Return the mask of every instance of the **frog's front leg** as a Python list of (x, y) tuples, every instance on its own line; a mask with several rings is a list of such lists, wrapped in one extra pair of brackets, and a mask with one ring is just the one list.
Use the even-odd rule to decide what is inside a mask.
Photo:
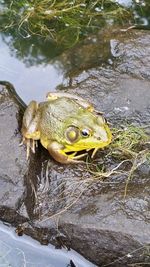
[(23, 137), (22, 143), (25, 143), (27, 147), (27, 158), (29, 157), (30, 149), (31, 147), (32, 152), (35, 152), (35, 146), (37, 145), (37, 141), (35, 141), (40, 139), (40, 133), (38, 129), (38, 125), (39, 117), (40, 116), (38, 112), (38, 103), (35, 101), (31, 101), (26, 109), (23, 117), (22, 128), (21, 130)]
[(83, 161), (79, 160), (77, 160), (84, 156), (88, 154), (87, 153), (81, 154), (83, 155), (76, 156), (76, 153), (78, 152), (73, 152), (70, 154), (69, 155), (65, 153), (64, 148), (64, 146), (60, 144), (55, 141), (52, 142), (52, 143), (48, 145), (47, 149), (52, 157), (58, 162), (65, 164), (72, 163), (83, 163)]

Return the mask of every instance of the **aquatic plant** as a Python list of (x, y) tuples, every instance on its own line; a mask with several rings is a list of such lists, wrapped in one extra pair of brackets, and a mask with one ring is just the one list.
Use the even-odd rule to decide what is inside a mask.
[(87, 35), (89, 33), (94, 32), (102, 28), (106, 24), (111, 24), (116, 21), (121, 22), (128, 20), (131, 16), (131, 12), (126, 8), (119, 4), (114, 0), (81, 0), (72, 0), (68, 1), (64, 0), (34, 0), (30, 1), (26, 0), (19, 1), (15, 0), (6, 1), (1, 2), (0, 21), (0, 30), (4, 32), (9, 31), (11, 29), (16, 31), (20, 34), (25, 38), (35, 35), (54, 40), (57, 44), (61, 44), (62, 46), (69, 47), (76, 43), (80, 39)]
[[(150, 134), (149, 132), (150, 126), (142, 127), (131, 125), (127, 125), (120, 128), (112, 128), (113, 136), (113, 142), (109, 147), (104, 154), (103, 162), (100, 164), (92, 164), (87, 161), (87, 166), (90, 173), (97, 179), (102, 179), (102, 180), (115, 175), (122, 175), (126, 177), (125, 182), (124, 197), (126, 196), (127, 192), (128, 185), (130, 181), (133, 177), (135, 173), (141, 165), (146, 164), (150, 164)], [(108, 169), (106, 165), (111, 165)], [(112, 168), (112, 166), (115, 160), (115, 164)], [(107, 164), (107, 162), (111, 162), (111, 164)], [(94, 170), (92, 169), (94, 165)]]

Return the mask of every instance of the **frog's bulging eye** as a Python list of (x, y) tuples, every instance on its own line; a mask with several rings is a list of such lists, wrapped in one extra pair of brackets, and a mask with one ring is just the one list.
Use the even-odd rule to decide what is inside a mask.
[(74, 126), (70, 126), (66, 131), (65, 136), (66, 134), (66, 138), (69, 142), (73, 143), (77, 141), (79, 137), (79, 129), (78, 128)]
[(87, 129), (83, 129), (81, 132), (82, 136), (85, 137), (85, 138), (90, 136), (90, 131)]

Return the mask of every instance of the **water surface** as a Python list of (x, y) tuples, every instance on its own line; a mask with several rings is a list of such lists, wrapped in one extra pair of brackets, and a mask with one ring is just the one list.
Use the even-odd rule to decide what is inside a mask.
[[(52, 91), (55, 90), (56, 86), (63, 82), (63, 70), (58, 67), (57, 60), (54, 64), (50, 62), (46, 64), (43, 57), (43, 62), (38, 63), (37, 60), (35, 63), (30, 57), (30, 53), (28, 60), (23, 54), (23, 57), (20, 56), (21, 52), (14, 48), (12, 51), (10, 46), (9, 48), (9, 44), (12, 40), (11, 36), (4, 39), (0, 35), (0, 80), (4, 81), (8, 81), (13, 84), (17, 92), (22, 99), (27, 103), (31, 100), (34, 99), (38, 101), (42, 101), (48, 91)], [(34, 44), (32, 44), (32, 37), (30, 45), (31, 50), (34, 49)], [(17, 55), (19, 51), (19, 56)], [(26, 42), (26, 39), (23, 41)], [(40, 58), (40, 53), (39, 56)]]
[[(40, 101), (44, 99), (47, 92), (56, 90), (57, 86), (62, 84), (68, 77), (68, 65), (71, 71), (76, 64), (76, 69), (82, 65), (81, 72), (88, 68), (96, 65), (99, 66), (109, 60), (109, 55), (100, 60), (97, 54), (93, 61), (93, 53), (91, 49), (87, 54), (88, 58), (88, 67), (85, 62), (82, 66), (83, 57), (76, 58), (77, 54), (76, 49), (70, 51), (71, 56), (68, 58), (68, 51), (64, 51), (60, 44), (55, 44), (49, 40), (36, 36), (32, 36), (23, 29), (17, 29), (11, 29), (0, 34), (0, 80), (4, 81), (5, 80), (10, 82), (13, 84), (21, 98), (27, 103), (33, 99)], [(133, 10), (133, 24), (136, 24), (150, 26), (150, 5), (149, 0), (118, 0), (117, 2)], [(92, 44), (98, 40), (96, 38), (87, 37), (88, 42)], [(101, 55), (105, 54), (105, 45), (98, 50)], [(110, 25), (116, 22), (113, 20), (109, 20)], [(6, 4), (3, 0), (0, 5), (2, 6)], [(79, 45), (77, 45), (77, 49), (79, 50)], [(70, 36), (72, 33), (70, 30)], [(80, 46), (83, 46), (82, 42)]]
[(51, 245), (45, 246), (40, 244), (40, 243), (25, 235), (20, 237), (16, 235), (14, 229), (4, 225), (0, 222), (0, 267), (69, 267), (70, 260), (72, 260), (76, 267), (94, 267), (95, 265), (89, 262), (73, 250), (68, 251), (64, 249), (56, 249)]

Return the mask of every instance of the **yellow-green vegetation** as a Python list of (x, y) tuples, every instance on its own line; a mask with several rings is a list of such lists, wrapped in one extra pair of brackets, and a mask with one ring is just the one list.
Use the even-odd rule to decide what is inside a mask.
[[(150, 127), (149, 125), (145, 127), (140, 127), (131, 125), (127, 125), (121, 128), (112, 128), (113, 136), (113, 142), (106, 151), (105, 158), (109, 158), (109, 161), (116, 162), (115, 166), (108, 168), (110, 170), (106, 170), (105, 162), (99, 166), (95, 164), (95, 170), (89, 166), (91, 164), (87, 164), (89, 171), (97, 178), (106, 178), (110, 177), (114, 175), (121, 175), (121, 174), (126, 176), (126, 182), (124, 196), (126, 196), (127, 192), (127, 187), (129, 182), (132, 178), (135, 172), (141, 165), (145, 163), (150, 164), (150, 130), (149, 132)], [(123, 166), (126, 164), (126, 167)]]
[(3, 1), (1, 4), (0, 19), (0, 30), (7, 31), (11, 29), (20, 32), (21, 35), (27, 36), (33, 34), (52, 39), (59, 45), (61, 41), (62, 46), (71, 46), (75, 43), (80, 39), (85, 36), (89, 33), (94, 32), (102, 28), (105, 24), (109, 24), (115, 22), (122, 22), (124, 23), (131, 18), (131, 12), (126, 8), (117, 3), (115, 0), (72, 0), (68, 1), (64, 0), (24, 0), (20, 1), (16, 0), (11, 0), (7, 1)]
[(113, 130), (114, 140), (111, 146), (112, 154), (118, 156), (123, 156), (131, 158), (135, 156), (141, 152), (142, 150), (143, 152), (143, 147), (150, 142), (150, 137), (148, 133), (148, 129), (147, 132), (148, 126), (143, 128), (144, 127), (140, 127), (131, 125), (127, 125), (127, 126), (122, 127), (122, 129), (118, 129), (114, 128)]

